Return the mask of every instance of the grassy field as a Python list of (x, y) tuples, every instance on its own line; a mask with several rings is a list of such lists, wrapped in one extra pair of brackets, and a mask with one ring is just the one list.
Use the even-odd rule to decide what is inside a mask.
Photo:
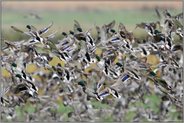
[[(36, 26), (38, 28), (42, 28), (48, 25), (53, 21), (54, 22), (54, 26), (52, 27), (50, 32), (57, 31), (58, 35), (63, 31), (68, 31), (73, 29), (73, 21), (76, 20), (80, 22), (82, 27), (87, 30), (91, 28), (94, 30), (95, 25), (101, 26), (110, 22), (113, 20), (117, 21), (116, 22), (116, 28), (120, 22), (124, 24), (128, 29), (134, 31), (137, 35), (141, 35), (143, 33), (139, 31), (141, 30), (134, 30), (135, 26), (137, 23), (146, 22), (153, 22), (157, 20), (158, 20), (155, 11), (151, 9), (146, 9), (148, 10), (97, 10), (91, 11), (93, 10), (83, 11), (64, 10), (62, 11), (41, 11), (33, 12), (37, 14), (42, 18), (40, 19), (35, 19), (34, 17), (30, 16), (29, 15), (30, 11), (22, 11), (4, 10), (2, 16), (3, 39), (10, 40), (15, 40), (15, 39), (19, 40), (23, 38), (22, 35), (17, 33), (10, 28), (12, 25), (26, 31), (26, 30), (25, 26), (28, 24)], [(179, 9), (177, 10), (170, 10), (171, 14), (175, 14), (181, 12)]]

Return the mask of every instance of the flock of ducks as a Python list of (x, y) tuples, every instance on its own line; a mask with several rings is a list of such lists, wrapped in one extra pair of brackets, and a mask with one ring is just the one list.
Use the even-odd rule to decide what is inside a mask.
[[(39, 30), (35, 27), (31, 25), (26, 25), (27, 31), (23, 31), (14, 26), (11, 26), (12, 29), (18, 32), (29, 36), (29, 39), (21, 41), (4, 41), (5, 45), (1, 53), (2, 68), (3, 68), (11, 75), (8, 77), (4, 77), (4, 85), (5, 89), (1, 98), (1, 105), (12, 107), (26, 102), (29, 100), (42, 100), (41, 96), (46, 96), (49, 92), (54, 91), (52, 96), (60, 95), (65, 104), (66, 103), (77, 95), (78, 97), (82, 92), (88, 100), (95, 99), (99, 101), (102, 101), (116, 98), (120, 100), (123, 99), (123, 91), (127, 88), (134, 95), (139, 94), (142, 87), (146, 93), (155, 93), (166, 96), (170, 100), (179, 107), (182, 107), (183, 88), (182, 85), (182, 73), (183, 55), (182, 57), (183, 48), (181, 43), (176, 43), (176, 37), (183, 38), (183, 24), (182, 26), (183, 13), (173, 16), (166, 10), (162, 13), (156, 10), (159, 20), (156, 22), (137, 24), (135, 29), (144, 29), (147, 33), (147, 38), (143, 40), (136, 39), (133, 32), (128, 31), (124, 25), (120, 23), (117, 30), (114, 29), (115, 21), (105, 24), (101, 27), (97, 26), (95, 28), (97, 33), (94, 37), (91, 33), (93, 29), (83, 30), (80, 24), (75, 19), (74, 24), (74, 29), (68, 32), (62, 32), (63, 39), (53, 42), (54, 38), (57, 32), (55, 32), (45, 37), (46, 34), (53, 25), (53, 22), (49, 26)], [(38, 69), (33, 72), (26, 72), (27, 67), (31, 64), (33, 64)], [(56, 58), (60, 60), (55, 65), (51, 65), (50, 62)], [(133, 95), (131, 100), (136, 99)], [(35, 76), (39, 77), (38, 80)], [(41, 94), (41, 88), (43, 92)]]

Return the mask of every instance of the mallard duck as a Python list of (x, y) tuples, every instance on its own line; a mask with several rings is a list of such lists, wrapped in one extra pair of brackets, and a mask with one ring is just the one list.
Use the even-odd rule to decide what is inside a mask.
[(16, 31), (30, 36), (32, 38), (29, 39), (29, 43), (27, 44), (33, 44), (39, 42), (43, 44), (45, 43), (43, 42), (47, 42), (46, 41), (54, 36), (54, 34), (52, 34), (44, 38), (40, 36), (45, 33), (52, 27), (53, 23), (53, 21), (49, 26), (39, 30), (35, 29), (37, 28), (31, 25), (27, 25), (26, 28), (30, 31), (26, 32), (25, 32), (21, 30), (14, 26), (11, 26), (12, 29)]

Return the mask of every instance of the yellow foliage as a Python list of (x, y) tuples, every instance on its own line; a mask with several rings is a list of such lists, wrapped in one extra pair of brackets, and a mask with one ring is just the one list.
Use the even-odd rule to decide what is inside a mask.
[(118, 57), (117, 56), (113, 62), (115, 64), (119, 61)]
[(38, 93), (39, 96), (44, 95), (45, 90), (44, 90), (43, 86), (42, 88), (39, 88)]
[(45, 47), (41, 42), (37, 42), (36, 44), (35, 42), (35, 46), (39, 48), (44, 48)]
[(3, 68), (2, 69), (2, 76), (6, 78), (10, 78), (11, 76), (11, 74), (7, 69)]
[(55, 100), (57, 104), (61, 104), (63, 101), (63, 96), (57, 96), (56, 100)]
[(37, 81), (42, 81), (40, 76), (36, 75), (33, 75), (32, 78), (33, 78)]
[(159, 64), (160, 60), (156, 55), (151, 55), (151, 54), (147, 56), (147, 63), (149, 63), (151, 65), (155, 65)]
[(53, 58), (49, 63), (50, 66), (54, 66), (58, 65), (59, 62), (63, 68), (65, 65), (65, 61), (59, 59), (58, 57), (54, 56)]
[(38, 69), (36, 65), (34, 64), (28, 64), (26, 67), (26, 73), (33, 73)]
[(91, 63), (93, 64), (89, 64), (91, 65), (87, 67), (84, 71), (85, 73), (89, 73), (89, 71), (90, 71), (97, 66), (96, 65), (95, 63)]
[(96, 48), (95, 54), (99, 56), (102, 54), (102, 49), (98, 48)]

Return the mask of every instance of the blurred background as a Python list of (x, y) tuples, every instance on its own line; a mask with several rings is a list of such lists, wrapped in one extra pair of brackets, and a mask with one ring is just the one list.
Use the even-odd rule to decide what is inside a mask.
[[(53, 39), (56, 41), (62, 38), (61, 34), (63, 31), (67, 33), (73, 29), (74, 20), (76, 20), (80, 23), (81, 27), (85, 30), (92, 28), (93, 34), (95, 34), (95, 25), (102, 26), (103, 24), (107, 24), (114, 20), (117, 22), (115, 27), (117, 30), (117, 27), (120, 22), (124, 24), (129, 31), (133, 31), (135, 37), (140, 38), (147, 34), (143, 29), (135, 29), (136, 24), (144, 22), (154, 22), (158, 20), (155, 10), (157, 7), (162, 13), (162, 10), (167, 9), (173, 16), (182, 12), (182, 0), (168, 1), (152, 1), (148, 0), (146, 1), (98, 1), (62, 1), (52, 1), (31, 1), (2, 1), (2, 38), (6, 40), (13, 41), (17, 41), (27, 39), (26, 36), (11, 29), (11, 26), (14, 26), (24, 31), (29, 31), (26, 29), (26, 25), (32, 25), (39, 29), (48, 26), (52, 22), (54, 23), (53, 27), (49, 30), (48, 34), (57, 31), (56, 37)], [(27, 103), (27, 105), (20, 107), (16, 107), (17, 116), (19, 120), (24, 120), (28, 114), (33, 113), (35, 116), (39, 114), (35, 113), (39, 107), (42, 107), (42, 105), (34, 105)], [(155, 112), (159, 109), (159, 105), (161, 101), (160, 97), (156, 95), (146, 96), (152, 102), (147, 105), (151, 105), (150, 109)], [(72, 111), (70, 107), (65, 107), (61, 102), (56, 110), (58, 114), (68, 114), (68, 112)], [(172, 107), (173, 110), (169, 112), (168, 119), (177, 120), (182, 118), (178, 118), (180, 113), (175, 107)], [(96, 109), (101, 111), (101, 108), (110, 109), (111, 106), (95, 101), (91, 103)], [(125, 121), (131, 121), (137, 112), (125, 110)], [(143, 104), (140, 100), (135, 105), (133, 104), (129, 107), (138, 107), (144, 105), (144, 107), (148, 106)], [(108, 116), (103, 120), (108, 121), (113, 121), (112, 116)], [(26, 69), (31, 71), (37, 68), (30, 66)], [(3, 71), (5, 76), (11, 75), (10, 73)], [(52, 64), (56, 64), (59, 62), (55, 60)], [(41, 88), (39, 93), (42, 93), (43, 88)], [(28, 113), (23, 114), (26, 110)], [(68, 118), (68, 115), (63, 115)]]
[(51, 32), (57, 30), (58, 33), (61, 33), (63, 31), (67, 32), (73, 29), (73, 25), (74, 19), (78, 21), (84, 29), (94, 28), (96, 25), (100, 26), (108, 23), (115, 19), (116, 23), (116, 28), (119, 22), (121, 22), (130, 30), (134, 30), (136, 23), (146, 22), (150, 22), (158, 20), (155, 10), (156, 6), (159, 10), (168, 9), (171, 14), (176, 14), (182, 11), (182, 0), (168, 1), (163, 1), (129, 1), (87, 1), (52, 1), (54, 2), (48, 1), (23, 1), (25, 2), (19, 1), (2, 1), (2, 21), (3, 35), (3, 39), (10, 40), (19, 40), (23, 38), (22, 34), (17, 33), (10, 28), (12, 25), (17, 27), (24, 31), (28, 30), (24, 27), (28, 24), (32, 25), (38, 28), (42, 28), (48, 25), (53, 21), (54, 23), (53, 27), (51, 28)]

